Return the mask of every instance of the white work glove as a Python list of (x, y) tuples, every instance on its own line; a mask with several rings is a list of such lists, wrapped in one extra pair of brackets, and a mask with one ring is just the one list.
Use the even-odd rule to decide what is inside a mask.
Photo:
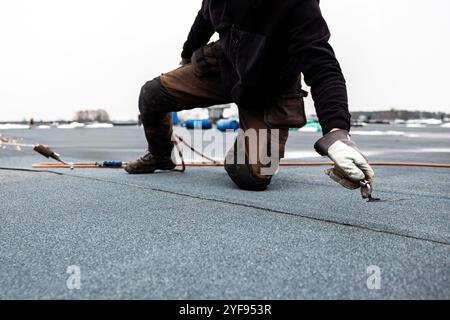
[(339, 183), (346, 188), (351, 189), (356, 189), (361, 188), (363, 198), (369, 198), (373, 187), (374, 177), (374, 172), (369, 164), (366, 156), (362, 154), (350, 137), (349, 132), (345, 130), (338, 130), (329, 133), (320, 139), (314, 146), (317, 152), (323, 156), (328, 156), (335, 164), (335, 168), (324, 171), (330, 178)]

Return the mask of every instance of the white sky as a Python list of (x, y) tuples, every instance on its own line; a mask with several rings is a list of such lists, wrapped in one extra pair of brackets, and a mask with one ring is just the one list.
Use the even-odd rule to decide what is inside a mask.
[[(33, 116), (37, 119), (53, 120), (73, 117), (74, 111), (87, 108), (106, 108), (115, 120), (134, 119), (137, 115), (137, 97), (141, 86), (148, 80), (177, 66), (182, 45), (202, 0), (0, 0), (0, 120), (19, 120)], [(387, 109), (392, 107), (450, 112), (450, 0), (321, 0), (321, 7), (332, 32), (332, 42), (347, 78), (351, 110)], [(310, 102), (309, 111), (313, 110)]]

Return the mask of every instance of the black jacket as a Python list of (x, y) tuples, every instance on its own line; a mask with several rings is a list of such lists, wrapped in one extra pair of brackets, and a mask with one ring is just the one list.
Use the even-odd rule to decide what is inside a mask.
[(182, 58), (189, 59), (195, 51), (207, 44), (215, 31), (219, 33), (224, 56), (221, 68), (223, 80), (228, 87), (235, 102), (245, 104), (260, 97), (262, 91), (268, 97), (286, 93), (296, 87), (300, 74), (303, 73), (306, 82), (311, 88), (318, 117), (325, 134), (333, 128), (350, 129), (350, 115), (348, 111), (346, 84), (340, 67), (332, 48), (329, 44), (330, 32), (321, 13), (318, 0), (204, 0), (183, 49)]

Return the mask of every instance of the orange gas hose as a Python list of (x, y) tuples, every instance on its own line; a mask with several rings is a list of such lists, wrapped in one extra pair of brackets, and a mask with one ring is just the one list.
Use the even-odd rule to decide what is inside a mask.
[[(450, 164), (425, 163), (407, 162), (371, 162), (370, 164), (373, 166), (379, 166), (402, 167), (417, 167), (440, 168), (446, 168), (450, 169)], [(97, 164), (77, 164), (69, 165), (71, 164), (49, 163), (43, 163), (39, 164), (33, 164), (32, 168), (101, 168), (101, 165)], [(332, 162), (281, 162), (279, 166), (286, 167), (302, 167), (325, 166), (332, 166), (335, 164)], [(185, 163), (185, 167), (220, 167), (224, 165), (223, 163), (201, 162), (192, 162), (190, 163)]]
[[(383, 166), (406, 167), (419, 167), (440, 168), (450, 168), (450, 164), (421, 163), (409, 162), (370, 162), (370, 165), (375, 166)], [(335, 164), (332, 162), (280, 162), (280, 166), (285, 167), (299, 167), (320, 166), (332, 166)], [(191, 167), (212, 167), (223, 166), (223, 163), (214, 163), (201, 162), (197, 163), (186, 163), (186, 166)]]

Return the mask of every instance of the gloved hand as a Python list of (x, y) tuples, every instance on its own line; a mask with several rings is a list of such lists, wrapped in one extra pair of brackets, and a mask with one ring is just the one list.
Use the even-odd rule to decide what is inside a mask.
[[(368, 198), (373, 187), (374, 177), (374, 172), (369, 164), (366, 156), (362, 154), (355, 144), (350, 138), (349, 132), (345, 130), (337, 130), (329, 133), (320, 139), (314, 146), (317, 152), (323, 156), (328, 156), (335, 164), (334, 169), (329, 169), (325, 172), (330, 178), (339, 183), (346, 188), (351, 189), (357, 189), (362, 187), (362, 194), (364, 198)], [(369, 188), (366, 187), (368, 182)]]

